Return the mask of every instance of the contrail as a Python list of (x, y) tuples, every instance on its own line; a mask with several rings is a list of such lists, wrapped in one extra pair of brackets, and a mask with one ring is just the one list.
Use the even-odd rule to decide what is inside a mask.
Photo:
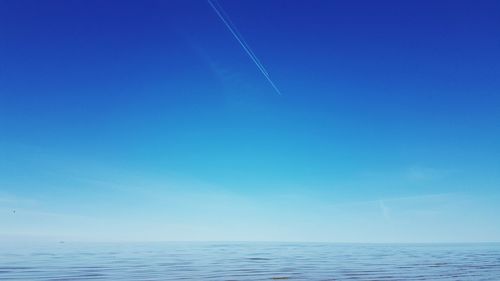
[(268, 72), (260, 61), (251, 49), (230, 19), (216, 0), (207, 0), (210, 5), (218, 16), (245, 51), (255, 64), (260, 71), (264, 76), (276, 92), (281, 96), (281, 92), (269, 76)]
[(246, 42), (241, 34), (235, 25), (221, 6), (218, 2), (214, 1), (208, 0), (210, 4), (217, 14), (242, 46), (247, 53), (257, 65), (260, 70), (264, 72), (265, 75), (269, 75), (258, 58), (257, 57)]

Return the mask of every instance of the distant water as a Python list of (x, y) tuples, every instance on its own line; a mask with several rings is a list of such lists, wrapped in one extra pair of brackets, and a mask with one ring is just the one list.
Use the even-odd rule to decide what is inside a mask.
[(50, 245), (23, 245), (19, 246), (5, 245), (0, 246), (0, 280), (500, 280), (500, 244), (470, 244), (402, 245), (291, 243), (188, 243), (114, 244), (81, 244), (65, 243)]

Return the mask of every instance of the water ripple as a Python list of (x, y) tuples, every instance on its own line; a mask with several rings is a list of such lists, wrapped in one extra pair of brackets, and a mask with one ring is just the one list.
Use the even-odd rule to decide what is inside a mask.
[(63, 246), (44, 245), (33, 249), (10, 247), (0, 247), (0, 280), (181, 280), (386, 280), (500, 280), (500, 244), (426, 245), (375, 245), (272, 243), (179, 243), (123, 244), (75, 244), (67, 243)]

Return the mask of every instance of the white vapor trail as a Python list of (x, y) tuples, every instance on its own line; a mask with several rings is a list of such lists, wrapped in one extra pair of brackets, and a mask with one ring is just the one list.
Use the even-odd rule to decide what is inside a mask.
[(210, 5), (221, 20), (235, 38), (237, 40), (244, 50), (252, 60), (260, 71), (264, 76), (276, 92), (281, 96), (281, 92), (272, 80), (264, 66), (257, 57), (251, 49), (230, 19), (216, 0), (207, 0)]

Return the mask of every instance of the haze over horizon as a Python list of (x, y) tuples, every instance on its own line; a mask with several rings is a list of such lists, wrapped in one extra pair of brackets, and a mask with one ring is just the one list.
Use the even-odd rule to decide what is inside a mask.
[[(0, 4), (0, 241), (24, 240), (107, 241), (252, 241), (359, 242), (500, 242), (500, 50), (500, 1), (473, 1), (288, 1), (218, 1), (253, 51), (258, 63), (233, 36), (207, 1), (66, 1), (2, 0)], [(270, 76), (282, 95), (276, 94)]]

